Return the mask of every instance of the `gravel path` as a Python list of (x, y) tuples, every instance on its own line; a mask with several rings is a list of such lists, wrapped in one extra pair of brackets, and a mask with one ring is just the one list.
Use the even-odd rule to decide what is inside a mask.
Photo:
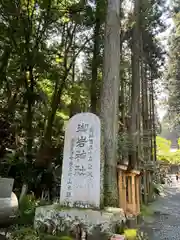
[(152, 218), (148, 219), (147, 220), (143, 225), (142, 228), (144, 230), (148, 233), (149, 237), (150, 240), (180, 240), (180, 179), (178, 183), (176, 182), (175, 175), (171, 175), (172, 177), (173, 183), (172, 181), (172, 186), (166, 186), (164, 190), (164, 194), (156, 201), (151, 205), (152, 210), (156, 213), (155, 214)]

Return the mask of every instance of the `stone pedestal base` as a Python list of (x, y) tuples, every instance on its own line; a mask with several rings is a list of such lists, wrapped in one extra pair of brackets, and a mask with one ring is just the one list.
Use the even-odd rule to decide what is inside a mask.
[(55, 234), (60, 235), (58, 234), (74, 235), (73, 233), (76, 228), (77, 231), (77, 226), (83, 229), (84, 234), (87, 234), (87, 239), (94, 239), (92, 240), (107, 239), (118, 230), (116, 228), (120, 229), (125, 222), (125, 216), (123, 210), (118, 208), (107, 208), (101, 211), (88, 209), (72, 208), (65, 208), (54, 204), (54, 205), (39, 207), (36, 210), (34, 228), (42, 232), (46, 232), (51, 234)]

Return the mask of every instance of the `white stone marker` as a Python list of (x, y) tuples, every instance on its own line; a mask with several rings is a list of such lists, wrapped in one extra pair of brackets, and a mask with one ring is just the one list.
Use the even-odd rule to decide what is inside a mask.
[(61, 183), (60, 204), (65, 205), (72, 207), (93, 208), (98, 208), (100, 205), (100, 133), (101, 129), (100, 124), (100, 119), (95, 114), (89, 113), (81, 113), (74, 116), (69, 120), (65, 133), (64, 153), (63, 158), (63, 162)]

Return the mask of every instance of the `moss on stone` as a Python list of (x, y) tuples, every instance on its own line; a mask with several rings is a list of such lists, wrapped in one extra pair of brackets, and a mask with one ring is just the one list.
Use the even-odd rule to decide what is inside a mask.
[[(97, 211), (98, 210), (99, 212), (100, 209), (93, 207), (83, 208), (75, 206), (73, 207), (66, 206), (57, 204), (54, 206), (54, 209), (61, 211), (62, 210), (77, 209), (82, 211), (87, 210), (96, 210)], [(101, 210), (102, 212), (102, 209)]]
[(41, 235), (41, 238), (39, 239), (44, 240), (73, 240), (73, 238), (68, 236), (63, 236), (59, 237), (61, 236), (46, 235)]

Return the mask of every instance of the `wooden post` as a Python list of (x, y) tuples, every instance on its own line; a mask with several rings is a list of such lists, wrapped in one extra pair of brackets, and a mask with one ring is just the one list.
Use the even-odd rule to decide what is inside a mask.
[(153, 179), (152, 174), (153, 174), (150, 170), (149, 175), (149, 189), (150, 187), (149, 196), (149, 200), (152, 201), (153, 197), (153, 187), (152, 183)]
[[(140, 179), (139, 174), (141, 173), (136, 171), (130, 172), (126, 172), (126, 170), (118, 169), (118, 177), (119, 197), (119, 207), (123, 209), (124, 210), (126, 214), (130, 213), (136, 216), (140, 213)], [(128, 194), (128, 199), (127, 196), (127, 192)]]
[(149, 187), (149, 172), (147, 169), (146, 174), (146, 179), (147, 193), (147, 203), (149, 200), (150, 191), (148, 190), (150, 190)]
[(133, 174), (131, 175), (132, 183), (131, 189), (132, 193), (132, 211), (135, 215), (136, 211), (136, 194), (135, 179), (135, 175)]
[(142, 176), (140, 176), (139, 179), (139, 188), (140, 200), (140, 204), (143, 204), (142, 193), (141, 184), (142, 186)]
[(118, 179), (119, 195), (119, 207), (123, 209), (126, 213), (126, 182), (125, 175), (123, 170), (118, 170)]
[(146, 170), (144, 170), (143, 173), (143, 179), (144, 193), (144, 202), (146, 205), (148, 201), (147, 200), (147, 179)]
[(128, 189), (128, 203), (130, 203), (131, 205), (132, 201), (132, 196), (131, 187), (132, 189), (131, 182), (131, 177), (128, 175), (127, 174), (128, 179), (127, 183), (128, 181), (128, 187), (127, 185)]
[(136, 189), (137, 193), (136, 191), (137, 201), (137, 214), (140, 214), (140, 194), (141, 196), (140, 189), (140, 176), (136, 176), (136, 180), (137, 186), (136, 184)]
[(127, 188), (126, 183), (126, 177), (124, 172), (122, 172), (122, 178), (123, 182), (122, 186), (123, 192), (123, 197), (122, 195), (123, 201), (124, 211), (126, 211), (126, 204), (127, 200), (126, 197), (126, 186)]
[(129, 186), (128, 187), (128, 193), (130, 197), (129, 201), (127, 203), (127, 211), (133, 214), (134, 215), (138, 215), (140, 212), (140, 194), (139, 181), (139, 177), (137, 173), (132, 172), (128, 174), (127, 174)]

